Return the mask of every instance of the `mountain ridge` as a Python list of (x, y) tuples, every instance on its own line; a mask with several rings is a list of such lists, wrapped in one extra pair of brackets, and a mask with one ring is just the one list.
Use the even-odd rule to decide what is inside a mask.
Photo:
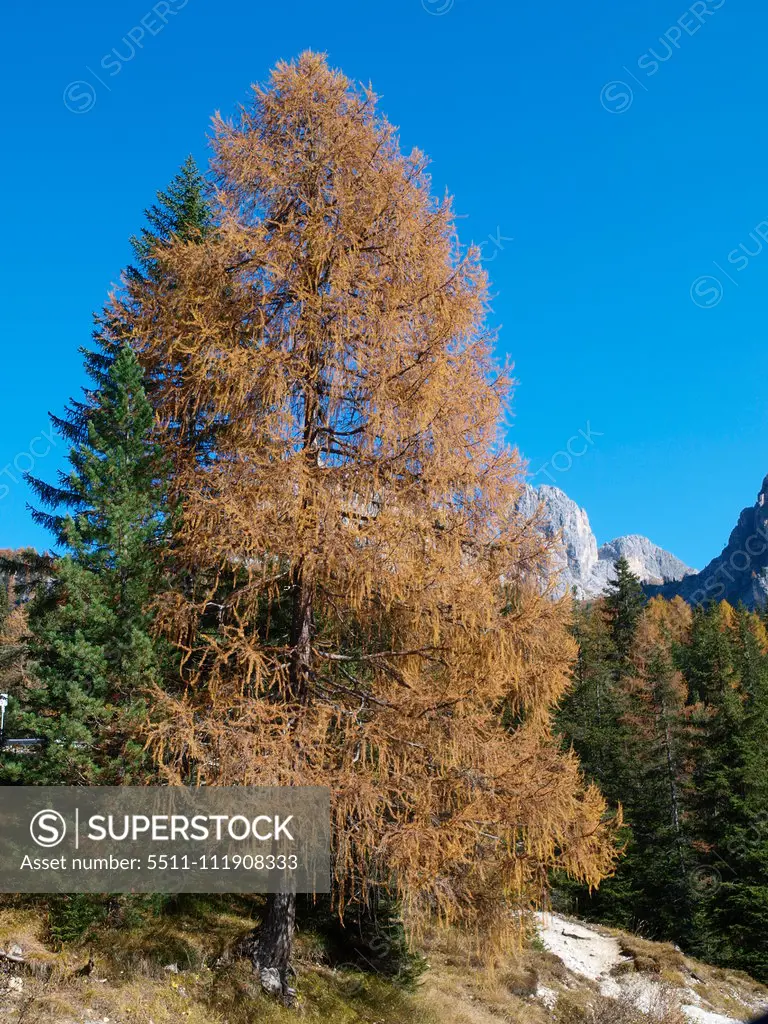
[(678, 595), (693, 605), (725, 600), (734, 605), (741, 603), (751, 609), (765, 606), (768, 601), (768, 474), (764, 479), (754, 504), (743, 509), (721, 553), (713, 558), (698, 574), (676, 581), (667, 581), (662, 585), (647, 587), (650, 596), (658, 594), (670, 599)]
[(622, 557), (626, 558), (632, 570), (644, 584), (664, 584), (680, 580), (696, 572), (676, 557), (642, 535), (634, 534), (619, 537), (599, 546), (590, 525), (587, 512), (560, 489), (551, 485), (533, 486), (527, 483), (517, 507), (528, 518), (541, 514), (541, 530), (548, 540), (557, 542), (553, 561), (560, 578), (554, 593), (561, 595), (570, 590), (579, 599), (596, 597), (603, 593), (610, 579), (614, 577), (614, 562)]

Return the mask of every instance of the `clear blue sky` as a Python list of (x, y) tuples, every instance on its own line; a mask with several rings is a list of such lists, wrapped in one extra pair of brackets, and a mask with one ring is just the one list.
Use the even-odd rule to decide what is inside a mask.
[[(122, 0), (64, 4), (43, 0), (30, 8), (16, 3), (5, 12), (4, 93), (3, 398), (0, 473), (0, 546), (48, 543), (26, 514), (27, 488), (9, 478), (35, 460), (34, 472), (49, 479), (59, 463), (64, 442), (45, 456), (46, 411), (59, 411), (82, 382), (78, 345), (89, 341), (90, 317), (129, 258), (128, 237), (141, 225), (141, 213), (190, 151), (204, 163), (210, 114), (231, 111), (275, 62), (309, 48), (325, 51), (351, 78), (371, 80), (406, 146), (418, 145), (432, 157), (435, 187), (455, 194), (464, 240), (483, 241), (496, 295), (493, 312), (520, 383), (511, 435), (537, 471), (559, 451), (583, 452), (580, 429), (593, 435), (584, 455), (556, 457), (552, 479), (587, 509), (599, 540), (642, 532), (697, 567), (719, 552), (742, 506), (752, 503), (768, 465), (765, 440), (768, 423), (768, 243), (768, 177), (766, 143), (768, 6), (757, 0), (700, 0), (686, 11), (684, 0), (526, 4), (500, 0), (293, 0), (289, 3), (193, 0)], [(743, 242), (753, 257), (733, 255)]]

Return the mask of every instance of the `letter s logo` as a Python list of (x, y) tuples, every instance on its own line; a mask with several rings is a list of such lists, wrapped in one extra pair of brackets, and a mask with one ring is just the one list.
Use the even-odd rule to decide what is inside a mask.
[(66, 823), (62, 815), (54, 810), (49, 809), (36, 813), (30, 824), (30, 834), (37, 845), (47, 849), (59, 844), (64, 838), (66, 834)]

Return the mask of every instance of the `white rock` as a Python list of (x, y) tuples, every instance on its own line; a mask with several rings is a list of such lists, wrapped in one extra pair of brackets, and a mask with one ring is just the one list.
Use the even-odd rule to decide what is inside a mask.
[(735, 1019), (712, 1011), (708, 1011), (693, 1005), (688, 1004), (682, 1006), (682, 1010), (685, 1016), (694, 1024), (734, 1024)]
[(263, 990), (268, 994), (277, 997), (282, 996), (282, 984), (279, 972), (276, 968), (262, 968), (260, 972), (260, 979)]
[(553, 1010), (558, 1000), (558, 993), (553, 990), (541, 985), (539, 985), (534, 996), (549, 1009)]
[(680, 580), (695, 573), (680, 560), (642, 536), (632, 535), (617, 538), (599, 547), (585, 511), (556, 486), (544, 485), (537, 488), (527, 484), (518, 504), (518, 510), (528, 519), (535, 514), (541, 503), (542, 509), (542, 531), (548, 539), (560, 537), (554, 553), (554, 567), (560, 571), (559, 594), (575, 589), (577, 598), (595, 597), (603, 593), (610, 579), (614, 577), (613, 565), (621, 556), (627, 559), (633, 572), (645, 583), (661, 584)]

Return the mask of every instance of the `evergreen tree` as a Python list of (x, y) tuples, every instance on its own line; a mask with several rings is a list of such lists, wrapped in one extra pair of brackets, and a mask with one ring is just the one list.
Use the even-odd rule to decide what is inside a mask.
[(760, 979), (768, 978), (768, 780), (764, 755), (768, 740), (768, 635), (762, 615), (720, 603), (691, 611), (679, 598), (669, 603), (656, 597), (639, 613), (639, 588), (623, 565), (605, 603), (577, 609), (575, 631), (580, 648), (572, 689), (563, 703), (558, 724), (612, 804), (620, 802), (624, 809), (626, 849), (614, 875), (593, 892), (557, 881), (560, 889), (587, 916), (679, 942), (684, 948), (710, 962), (746, 970)]
[[(211, 209), (207, 201), (207, 185), (193, 158), (189, 155), (166, 190), (157, 192), (157, 202), (143, 212), (146, 222), (138, 236), (133, 236), (130, 241), (136, 263), (126, 269), (126, 278), (134, 284), (157, 282), (163, 273), (159, 255), (174, 239), (185, 242), (202, 241), (213, 227)], [(87, 420), (98, 404), (98, 391), (106, 383), (106, 376), (122, 345), (129, 335), (121, 317), (114, 315), (114, 311), (106, 311), (94, 317), (93, 348), (80, 348), (91, 387), (84, 388), (83, 400), (72, 400), (62, 417), (51, 416), (57, 431), (71, 443), (76, 444), (87, 439)], [(144, 387), (151, 399), (153, 380), (145, 375)]]
[(133, 282), (139, 284), (158, 280), (163, 272), (157, 257), (163, 247), (176, 240), (183, 243), (202, 241), (212, 229), (212, 212), (207, 197), (208, 187), (193, 158), (190, 154), (166, 190), (157, 192), (157, 202), (144, 211), (146, 223), (137, 235), (130, 239), (137, 265), (127, 268), (126, 276)]
[(616, 650), (609, 619), (605, 612), (605, 601), (575, 607), (573, 632), (579, 646), (573, 685), (562, 704), (558, 719), (560, 728), (576, 751), (586, 775), (597, 781), (609, 802), (615, 806), (621, 800), (624, 789), (621, 783), (623, 772), (619, 770), (623, 757), (623, 716), (626, 709), (622, 694), (615, 684), (614, 671), (616, 660)]
[(606, 616), (610, 625), (615, 655), (615, 676), (618, 680), (630, 669), (632, 648), (638, 621), (645, 601), (639, 578), (631, 571), (627, 558), (621, 557), (614, 563), (615, 579), (611, 579), (608, 583), (604, 605)]
[(625, 800), (634, 772), (629, 745), (629, 736), (626, 719), (629, 709), (626, 679), (633, 671), (632, 658), (633, 644), (644, 603), (644, 596), (638, 579), (631, 571), (627, 559), (621, 558), (615, 564), (615, 579), (610, 580), (604, 598), (580, 610), (576, 610), (573, 630), (580, 647), (573, 686), (563, 703), (559, 717), (560, 728), (578, 754), (585, 772), (597, 782), (609, 802), (614, 806)]
[[(625, 724), (626, 696), (617, 686), (615, 679), (616, 650), (603, 599), (574, 606), (573, 634), (579, 646), (572, 687), (563, 700), (556, 722), (566, 744), (575, 750), (587, 778), (596, 783), (614, 811), (626, 798), (625, 750), (627, 743)], [(618, 838), (625, 855), (612, 875), (593, 890), (558, 876), (557, 891), (576, 912), (619, 926), (630, 927), (639, 893), (632, 872), (625, 870), (627, 853), (632, 847), (632, 831), (624, 820)]]
[(161, 674), (160, 649), (151, 635), (150, 600), (160, 584), (160, 552), (167, 529), (159, 453), (152, 440), (154, 417), (142, 384), (142, 371), (131, 348), (123, 346), (107, 371), (87, 421), (87, 439), (70, 451), (71, 472), (62, 474), (56, 486), (31, 478), (30, 485), (50, 512), (34, 511), (34, 518), (52, 531), (65, 556), (51, 561), (49, 581), (39, 588), (29, 607), (27, 654), (29, 685), (18, 693), (16, 727), (45, 741), (41, 756), (21, 761), (9, 758), (2, 771), (6, 781), (85, 784), (129, 782), (141, 773), (142, 753), (132, 739), (145, 691)]
[(677, 646), (687, 634), (691, 611), (680, 598), (671, 603), (656, 598), (645, 608), (637, 624), (631, 657), (632, 671), (625, 683), (628, 709), (624, 723), (628, 738), (626, 783), (623, 801), (632, 839), (625, 861), (620, 865), (619, 873), (631, 877), (637, 893), (631, 924), (661, 937), (684, 938), (691, 919), (687, 885), (688, 858), (684, 833), (684, 790), (690, 734), (686, 684), (675, 663)]
[[(674, 663), (674, 646), (687, 628), (687, 608), (681, 600), (671, 604), (657, 599), (632, 619), (632, 641), (626, 643), (619, 661), (615, 637), (625, 635), (621, 619), (630, 602), (620, 599), (609, 614), (604, 601), (578, 611), (576, 635), (581, 647), (573, 689), (564, 702), (558, 725), (572, 743), (584, 765), (613, 806), (622, 805), (624, 822), (622, 835), (626, 850), (614, 874), (594, 892), (567, 886), (567, 896), (577, 902), (579, 912), (628, 929), (643, 928), (659, 935), (677, 934), (677, 925), (684, 923), (684, 856), (681, 781), (684, 736), (686, 727), (686, 689)], [(636, 589), (625, 573), (618, 573), (614, 594), (626, 586), (631, 594)], [(603, 637), (599, 645), (594, 642), (595, 635)]]
[(691, 819), (691, 834), (697, 853), (698, 877), (710, 882), (697, 890), (698, 904), (693, 940), (695, 951), (717, 963), (746, 970), (761, 980), (768, 980), (768, 781), (765, 770), (765, 751), (768, 740), (768, 664), (765, 628), (756, 616), (723, 603), (698, 614), (697, 626), (689, 654), (690, 669), (705, 701), (701, 715), (702, 736), (695, 772), (695, 813)]

